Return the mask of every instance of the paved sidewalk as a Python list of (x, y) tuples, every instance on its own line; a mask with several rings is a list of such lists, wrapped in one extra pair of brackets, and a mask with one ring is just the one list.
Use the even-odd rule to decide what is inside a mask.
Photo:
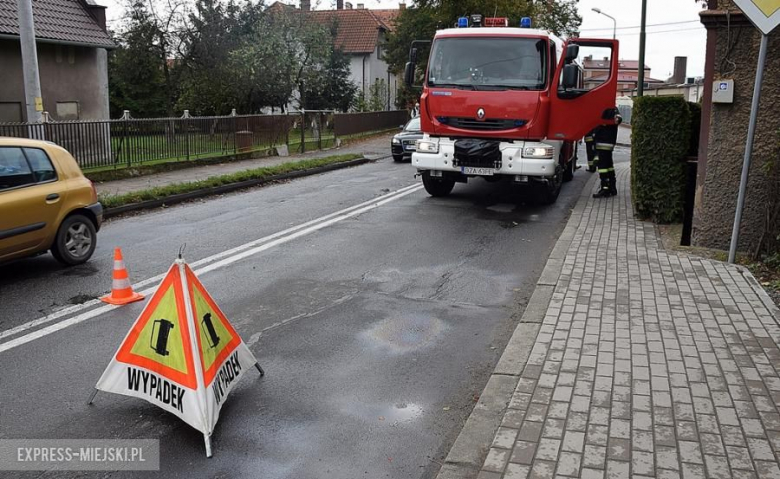
[(621, 125), (618, 129), (618, 133), (617, 144), (624, 146), (631, 146), (631, 138), (632, 130), (629, 125)]
[(100, 183), (96, 183), (97, 192), (102, 195), (117, 195), (170, 184), (196, 181), (217, 175), (222, 175), (262, 167), (274, 166), (279, 164), (337, 155), (353, 153), (361, 154), (368, 158), (377, 158), (390, 155), (390, 139), (397, 131), (393, 131), (363, 140), (356, 140), (343, 147), (312, 151), (304, 154), (285, 157), (275, 156), (236, 161), (229, 161), (202, 166), (188, 168), (125, 179)]
[(776, 320), (777, 309), (749, 273), (738, 267), (662, 249), (655, 226), (634, 219), (628, 188), (629, 164), (617, 165), (620, 196), (602, 201), (583, 196), (564, 233), (571, 238), (549, 303), (532, 350), (482, 468), (478, 479), (550, 478), (554, 477), (611, 478), (643, 477), (676, 478), (780, 477), (777, 458), (780, 451), (780, 348), (780, 328)]

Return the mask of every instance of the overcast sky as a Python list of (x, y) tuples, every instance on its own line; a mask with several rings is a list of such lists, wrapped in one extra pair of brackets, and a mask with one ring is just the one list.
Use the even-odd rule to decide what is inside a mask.
[[(703, 76), (705, 52), (706, 32), (699, 20), (700, 5), (693, 0), (648, 0), (647, 22), (648, 26), (646, 62), (651, 68), (651, 77), (665, 81), (672, 73), (675, 56), (688, 56), (688, 69), (687, 76)], [(641, 21), (641, 0), (579, 0), (579, 9), (583, 19), (582, 36), (601, 37), (611, 37), (613, 22), (608, 18), (593, 12), (591, 8), (599, 8), (616, 19), (621, 58), (638, 60), (639, 42), (639, 25)], [(111, 23), (122, 16), (121, 0), (97, 0), (108, 7), (107, 16)], [(397, 8), (398, 2), (394, 0), (352, 0), (352, 4), (363, 3), (369, 8)], [(319, 8), (333, 8), (336, 0), (312, 0), (312, 4), (319, 4)], [(270, 4), (274, 0), (266, 0)], [(484, 4), (490, 5), (488, 0)]]

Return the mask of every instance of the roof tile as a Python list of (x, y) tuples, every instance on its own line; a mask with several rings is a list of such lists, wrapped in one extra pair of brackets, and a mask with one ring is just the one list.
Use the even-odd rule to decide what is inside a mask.
[[(36, 37), (40, 39), (77, 43), (111, 48), (115, 46), (108, 34), (102, 29), (79, 0), (33, 0), (33, 14), (35, 25)], [(5, 34), (18, 36), (19, 32), (16, 0), (0, 0), (0, 34)]]

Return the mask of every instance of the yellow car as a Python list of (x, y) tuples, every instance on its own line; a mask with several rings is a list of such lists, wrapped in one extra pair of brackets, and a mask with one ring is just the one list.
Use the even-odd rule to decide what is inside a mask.
[(95, 187), (82, 173), (74, 158), (63, 148), (45, 141), (0, 137), (0, 263), (26, 256), (38, 254), (50, 250), (57, 260), (67, 265), (81, 264), (90, 258), (96, 247), (96, 234), (102, 222), (103, 209), (97, 198)]

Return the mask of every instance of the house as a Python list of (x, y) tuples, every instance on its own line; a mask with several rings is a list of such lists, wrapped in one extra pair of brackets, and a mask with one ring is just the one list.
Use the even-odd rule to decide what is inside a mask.
[[(44, 109), (55, 120), (96, 120), (109, 118), (107, 50), (116, 47), (106, 31), (105, 7), (95, 4), (90, 0), (34, 0), (33, 12), (42, 96)], [(0, 85), (0, 122), (13, 122), (26, 121), (26, 113), (22, 63), (17, 12), (17, 0), (0, 0)]]
[[(704, 89), (698, 159), (695, 208), (693, 222), (693, 245), (711, 248), (728, 249), (734, 221), (756, 76), (756, 65), (761, 34), (730, 0), (709, 0), (699, 17), (707, 30)], [(769, 36), (768, 52), (757, 118), (754, 144), (740, 232), (739, 250), (754, 254), (760, 252), (776, 252), (780, 246), (780, 165), (778, 161), (778, 142), (780, 126), (780, 30), (776, 29)], [(730, 95), (722, 95), (724, 83)]]
[[(608, 77), (609, 73), (610, 63), (609, 58), (596, 59), (591, 54), (583, 62), (583, 78), (586, 89), (592, 89), (604, 82)], [(629, 92), (637, 88), (639, 72), (639, 62), (635, 60), (619, 60), (618, 83), (618, 90), (620, 95), (623, 92)], [(646, 84), (651, 85), (664, 83), (663, 81), (651, 78), (651, 68), (645, 64), (644, 69), (644, 80)]]
[[(654, 80), (650, 82), (646, 81), (645, 96), (681, 96), (690, 102), (698, 102), (703, 98), (704, 92), (704, 87), (703, 78), (699, 77), (687, 77), (687, 57), (675, 57), (674, 67), (674, 71), (671, 77), (664, 82)], [(638, 96), (635, 84), (626, 89), (619, 89), (619, 94), (629, 97), (634, 97)]]
[[(311, 10), (310, 0), (301, 0), (299, 12), (305, 14), (313, 21), (326, 25), (337, 24), (337, 33), (334, 45), (350, 57), (351, 80), (358, 88), (358, 94), (368, 98), (372, 83), (384, 84), (385, 109), (394, 110), (397, 92), (401, 85), (400, 77), (392, 73), (382, 57), (387, 34), (393, 29), (393, 23), (399, 11), (398, 9), (366, 9), (362, 3), (358, 3), (354, 6), (349, 2), (336, 0), (336, 10)], [(292, 8), (292, 6), (277, 2), (268, 8)], [(406, 8), (402, 2), (400, 8)]]

